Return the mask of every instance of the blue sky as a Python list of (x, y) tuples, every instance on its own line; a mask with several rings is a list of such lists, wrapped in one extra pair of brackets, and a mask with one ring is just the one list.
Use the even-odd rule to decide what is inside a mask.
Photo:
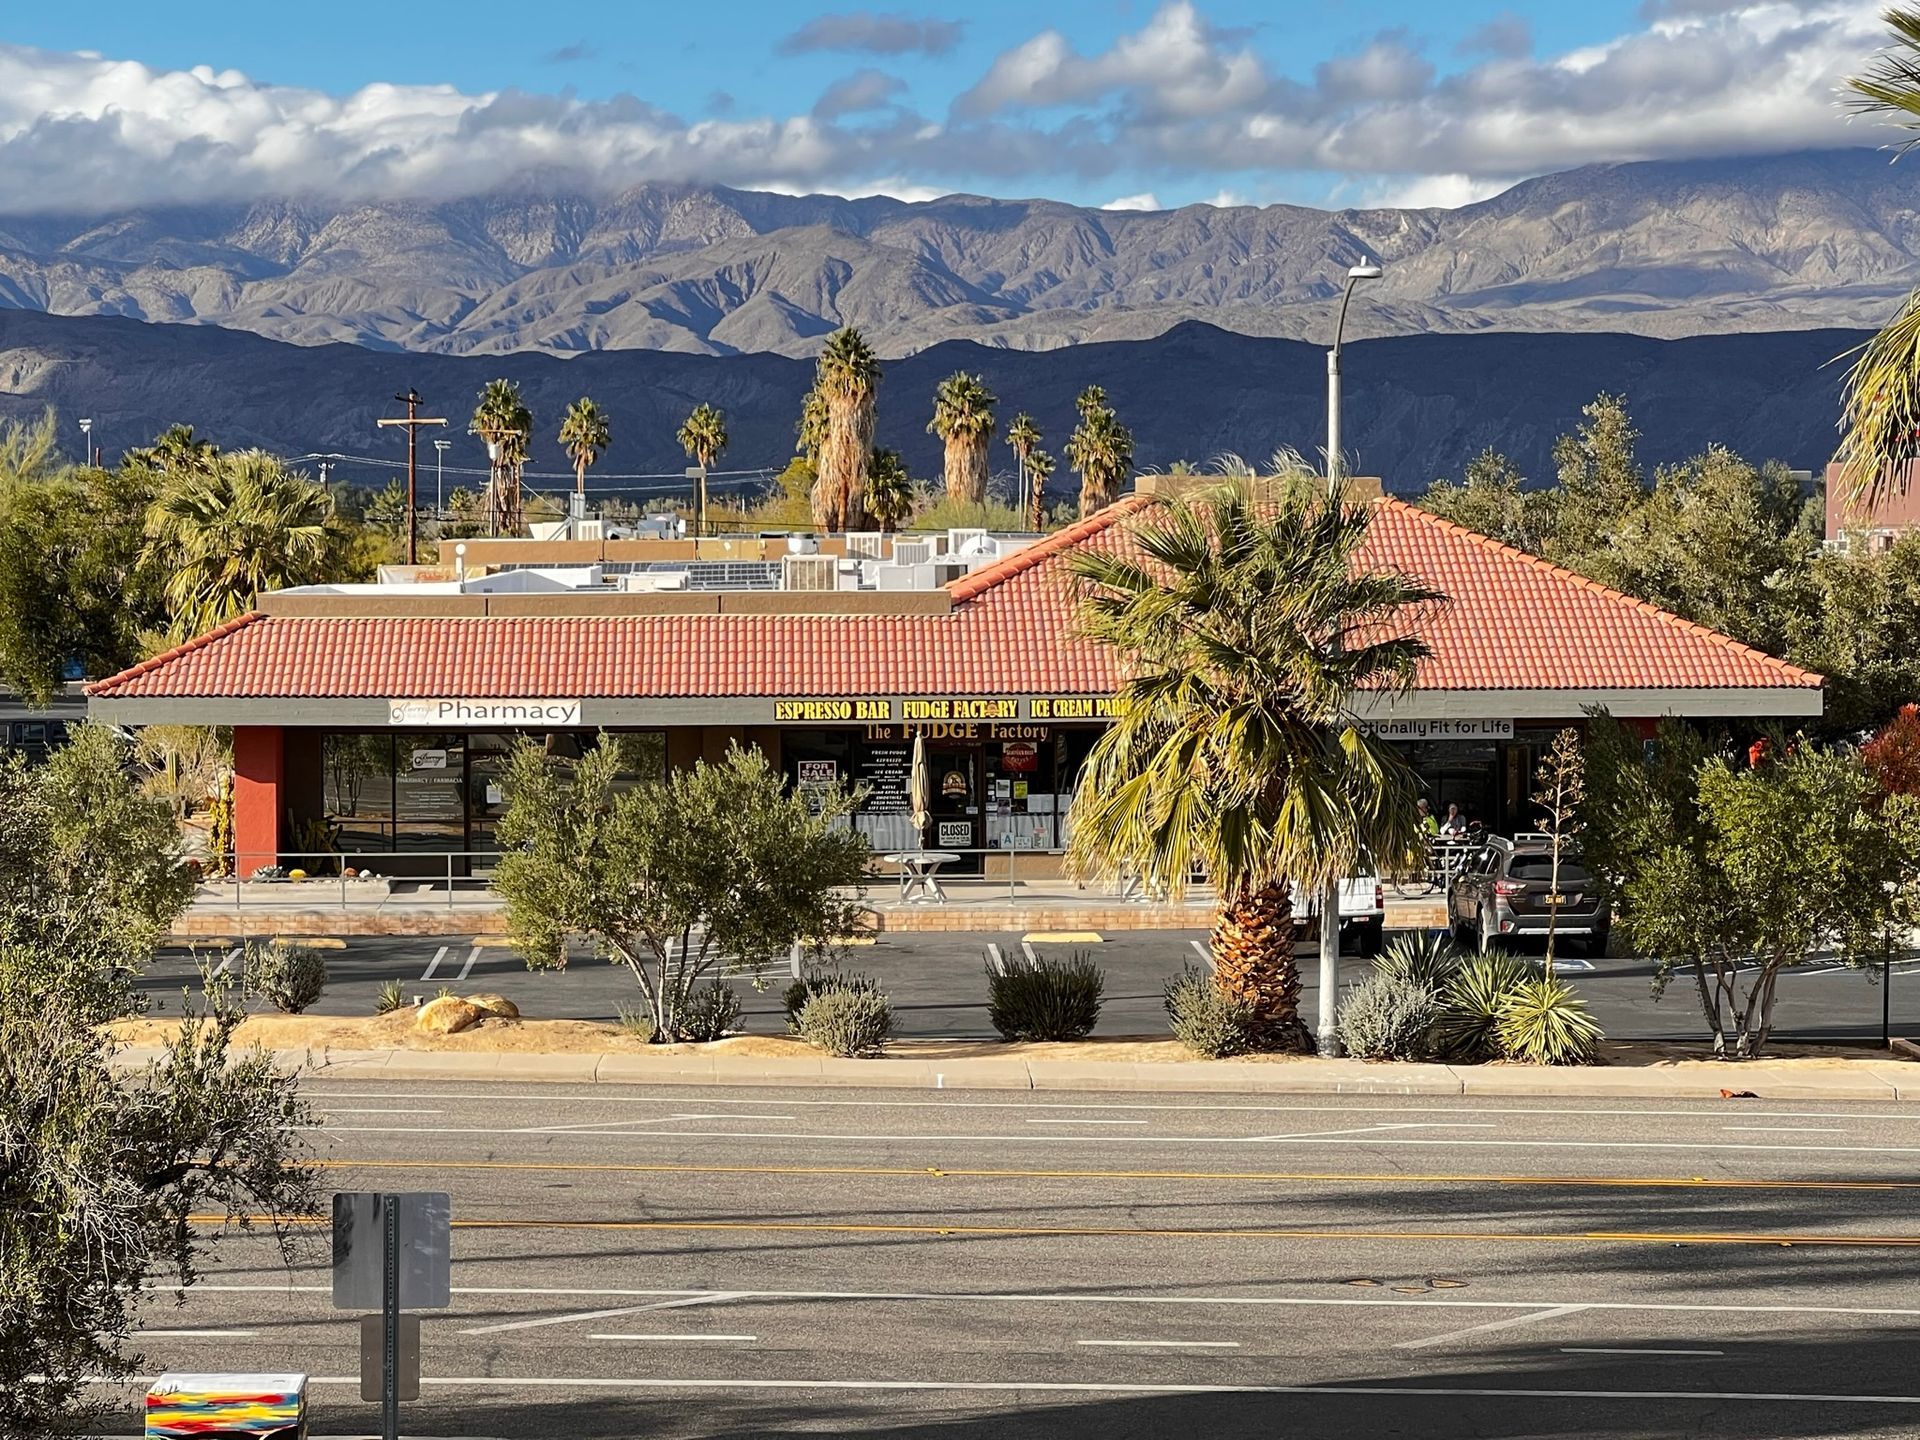
[[(80, 204), (91, 187), (156, 199), (222, 189), (453, 193), (479, 186), (490, 156), (538, 174), (564, 162), (598, 185), (664, 177), (847, 192), (1041, 194), (1088, 204), (1462, 202), (1532, 173), (1593, 161), (1790, 148), (1846, 140), (1831, 106), (1832, 85), (1879, 40), (1874, 4), (1853, 0), (1069, 0), (857, 7), (754, 0), (584, 0), (542, 8), (484, 0), (263, 6), (258, 0), (90, 0), (86, 5), (9, 7), (0, 35), (0, 203)], [(90, 188), (74, 184), (75, 157), (101, 157)]]

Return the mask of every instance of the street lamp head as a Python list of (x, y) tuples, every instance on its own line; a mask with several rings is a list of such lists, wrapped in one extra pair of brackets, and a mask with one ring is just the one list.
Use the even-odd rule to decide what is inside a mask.
[(1364, 281), (1377, 280), (1383, 276), (1383, 268), (1378, 264), (1369, 260), (1349, 268), (1348, 277), (1350, 281)]

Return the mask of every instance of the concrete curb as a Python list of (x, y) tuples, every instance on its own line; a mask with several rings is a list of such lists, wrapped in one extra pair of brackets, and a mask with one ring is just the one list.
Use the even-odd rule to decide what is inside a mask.
[[(1703, 1062), (1680, 1068), (1650, 1067), (1539, 1068), (1317, 1060), (1265, 1063), (1202, 1061), (1155, 1064), (1117, 1061), (894, 1057), (855, 1061), (826, 1056), (758, 1057), (721, 1055), (547, 1054), (396, 1050), (272, 1051), (279, 1064), (323, 1078), (686, 1085), (792, 1085), (885, 1088), (1160, 1093), (1447, 1095), (1559, 1098), (1720, 1099), (1724, 1090), (1767, 1100), (1920, 1101), (1920, 1066), (1895, 1060), (1846, 1062), (1844, 1068), (1810, 1069), (1787, 1062)], [(120, 1063), (135, 1067), (163, 1053), (155, 1048), (130, 1048), (119, 1052)]]

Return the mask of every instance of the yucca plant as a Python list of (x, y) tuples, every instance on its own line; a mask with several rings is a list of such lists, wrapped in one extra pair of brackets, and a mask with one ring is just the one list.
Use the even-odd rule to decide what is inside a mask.
[(1524, 980), (1509, 993), (1497, 1023), (1497, 1042), (1506, 1057), (1542, 1065), (1590, 1064), (1604, 1032), (1590, 1014), (1584, 1001), (1564, 982), (1542, 976)]
[(1408, 932), (1395, 937), (1374, 962), (1374, 973), (1392, 982), (1410, 988), (1439, 989), (1461, 969), (1465, 956), (1451, 938), (1441, 932)]
[(375, 1008), (377, 1015), (390, 1014), (402, 1008), (405, 1003), (404, 983), (398, 979), (390, 979), (382, 983), (377, 993)]
[(1495, 949), (1467, 960), (1441, 990), (1442, 1009), (1433, 1029), (1434, 1046), (1445, 1058), (1473, 1063), (1504, 1055), (1499, 1028), (1509, 1002), (1520, 986), (1534, 978), (1534, 967), (1523, 958)]

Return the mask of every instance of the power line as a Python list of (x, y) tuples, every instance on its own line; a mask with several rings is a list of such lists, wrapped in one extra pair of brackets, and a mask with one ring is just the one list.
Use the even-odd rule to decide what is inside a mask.
[[(397, 459), (355, 455), (338, 452), (313, 452), (295, 456), (282, 456), (286, 460), (343, 462), (395, 469), (406, 469), (406, 461)], [(684, 486), (687, 482), (684, 471), (588, 475), (588, 487), (603, 486), (612, 482), (628, 481), (673, 480)], [(768, 467), (709, 472), (710, 478), (742, 477), (773, 477), (778, 471)], [(553, 480), (572, 484), (576, 478), (572, 472), (523, 472), (523, 479)], [(447, 474), (491, 479), (491, 471), (481, 468), (446, 466)]]

